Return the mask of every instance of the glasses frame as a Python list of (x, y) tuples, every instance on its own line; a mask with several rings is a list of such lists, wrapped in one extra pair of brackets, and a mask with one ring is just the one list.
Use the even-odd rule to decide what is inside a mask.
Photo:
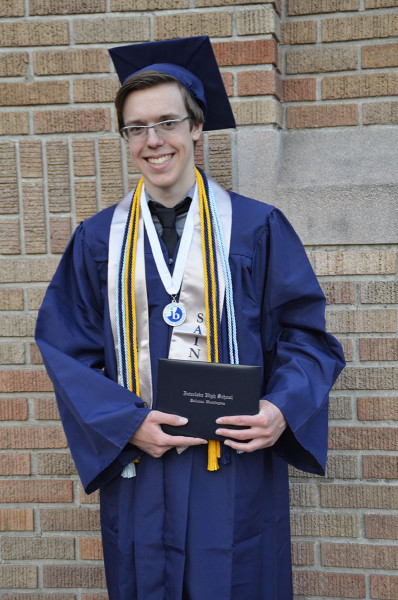
[[(120, 132), (122, 136), (126, 141), (130, 141), (142, 139), (141, 135), (144, 133), (148, 134), (149, 129), (153, 128), (157, 135), (159, 135), (159, 126), (168, 123), (174, 123), (178, 124), (183, 122), (188, 119), (192, 118), (191, 114), (186, 116), (186, 117), (178, 119), (168, 119), (155, 123), (151, 125), (133, 125), (125, 126), (121, 128)], [(132, 129), (136, 129), (139, 128), (139, 132), (136, 136), (132, 135), (130, 138), (128, 131)], [(167, 130), (161, 133), (168, 134)], [(162, 137), (162, 134), (159, 136)], [(172, 133), (173, 129), (170, 133)]]

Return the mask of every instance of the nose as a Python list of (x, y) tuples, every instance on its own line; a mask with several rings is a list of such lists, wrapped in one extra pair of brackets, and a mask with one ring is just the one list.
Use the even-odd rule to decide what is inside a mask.
[(151, 127), (147, 129), (147, 145), (152, 147), (154, 146), (158, 146), (163, 144), (163, 140), (158, 134), (155, 128)]

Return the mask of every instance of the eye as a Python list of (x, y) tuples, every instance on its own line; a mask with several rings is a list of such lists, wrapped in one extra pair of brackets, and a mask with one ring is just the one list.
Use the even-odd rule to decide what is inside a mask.
[(160, 123), (159, 122), (159, 127), (164, 130), (171, 130), (175, 128), (177, 123), (176, 120), (167, 120)]
[(141, 126), (129, 126), (128, 129), (129, 135), (133, 135), (134, 136), (138, 135), (143, 131), (143, 127)]

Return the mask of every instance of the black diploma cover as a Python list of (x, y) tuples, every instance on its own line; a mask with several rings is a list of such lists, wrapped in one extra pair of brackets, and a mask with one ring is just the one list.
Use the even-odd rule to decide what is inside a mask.
[(188, 424), (181, 426), (162, 425), (163, 430), (168, 434), (198, 437), (208, 440), (213, 439), (223, 440), (224, 438), (215, 434), (215, 430), (219, 427), (215, 422), (220, 416), (247, 415), (253, 415), (258, 413), (261, 388), (262, 367), (167, 359), (158, 359), (158, 365), (156, 410), (188, 418)]

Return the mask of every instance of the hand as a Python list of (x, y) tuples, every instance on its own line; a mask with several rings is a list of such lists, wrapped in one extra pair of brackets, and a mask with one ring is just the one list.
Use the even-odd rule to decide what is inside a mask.
[[(243, 415), (218, 418), (216, 422), (223, 425), (245, 426), (249, 426), (249, 429), (235, 430), (220, 428), (216, 430), (216, 434), (229, 438), (223, 443), (234, 449), (249, 452), (268, 447), (273, 446), (288, 425), (280, 409), (270, 402), (266, 400), (260, 400), (260, 409), (258, 415), (248, 416)], [(252, 440), (248, 442), (239, 442), (239, 440)]]
[(159, 458), (166, 452), (174, 447), (184, 446), (185, 447), (206, 444), (208, 441), (198, 438), (183, 436), (172, 436), (165, 433), (161, 428), (161, 424), (167, 424), (175, 426), (185, 425), (188, 421), (187, 419), (177, 415), (173, 415), (154, 410), (151, 410), (130, 439), (130, 443), (141, 449), (146, 453), (155, 458)]

